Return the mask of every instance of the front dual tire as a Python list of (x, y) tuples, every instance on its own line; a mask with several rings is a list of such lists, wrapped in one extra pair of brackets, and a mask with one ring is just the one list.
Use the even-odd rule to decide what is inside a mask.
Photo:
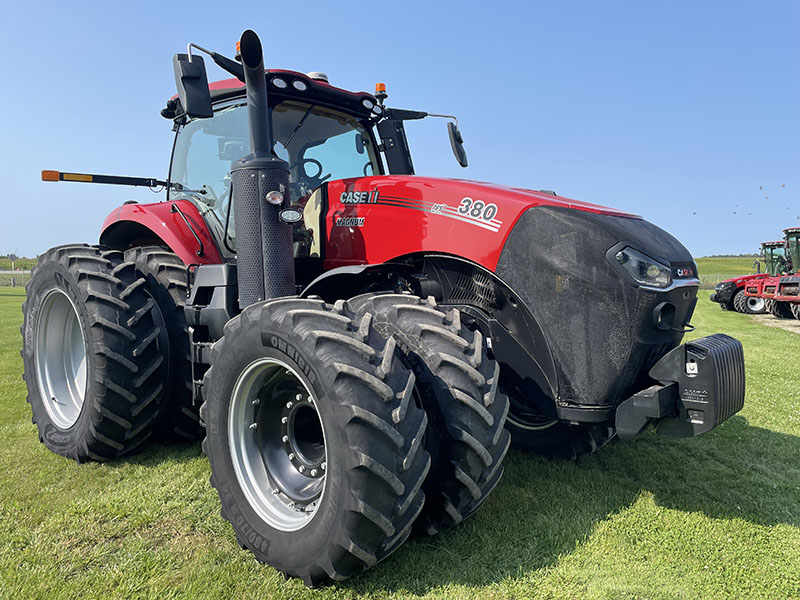
[(329, 579), (342, 580), (365, 570), (391, 554), (406, 539), (425, 502), (422, 486), (431, 464), (423, 443), (428, 418), (414, 400), (414, 374), (400, 359), (394, 341), (383, 338), (373, 329), (369, 315), (357, 320), (345, 302), (330, 305), (321, 301), (290, 298), (250, 306), (226, 325), (224, 337), (213, 346), (212, 366), (204, 380), (205, 399), (201, 412), (208, 431), (203, 446), (212, 466), (211, 482), (220, 495), (223, 517), (230, 521), (240, 545), (251, 550), (258, 559), (314, 587)]

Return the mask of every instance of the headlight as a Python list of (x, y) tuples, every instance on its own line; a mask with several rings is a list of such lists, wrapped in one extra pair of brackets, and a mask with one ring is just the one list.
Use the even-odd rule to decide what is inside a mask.
[(669, 286), (672, 281), (670, 268), (634, 249), (627, 247), (615, 254), (616, 259), (631, 276), (636, 281), (641, 284), (652, 287), (665, 288)]

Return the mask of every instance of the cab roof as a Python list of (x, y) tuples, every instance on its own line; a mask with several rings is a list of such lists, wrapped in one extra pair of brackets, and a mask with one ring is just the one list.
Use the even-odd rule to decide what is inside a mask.
[[(382, 108), (374, 109), (379, 106), (375, 96), (366, 92), (354, 92), (333, 86), (326, 82), (295, 71), (287, 70), (270, 69), (265, 71), (268, 84), (268, 93), (271, 98), (276, 97), (280, 100), (304, 100), (334, 108), (339, 108), (364, 118), (373, 118), (382, 115)], [(235, 78), (231, 78), (210, 83), (209, 88), (213, 103), (245, 96), (244, 83)], [(276, 80), (284, 82), (286, 87), (279, 87), (275, 84)], [(297, 89), (304, 84), (306, 89)]]

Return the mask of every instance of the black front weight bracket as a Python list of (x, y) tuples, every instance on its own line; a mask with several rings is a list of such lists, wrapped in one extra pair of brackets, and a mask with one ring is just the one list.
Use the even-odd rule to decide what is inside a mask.
[(743, 408), (745, 389), (745, 378), (743, 348), (739, 341), (724, 334), (714, 334), (682, 345), (672, 350), (656, 363), (648, 374), (659, 383), (639, 392), (619, 405), (616, 415), (617, 436), (624, 440), (632, 440), (652, 426), (656, 426), (658, 435), (670, 437), (693, 437), (707, 432)]

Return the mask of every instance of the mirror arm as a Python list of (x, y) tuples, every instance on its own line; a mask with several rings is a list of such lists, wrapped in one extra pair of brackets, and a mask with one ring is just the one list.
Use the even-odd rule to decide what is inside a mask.
[(244, 83), (244, 71), (241, 64), (220, 54), (207, 49), (193, 43), (189, 43), (187, 46), (187, 53), (189, 62), (192, 62), (191, 48), (193, 47), (211, 57), (217, 65)]

